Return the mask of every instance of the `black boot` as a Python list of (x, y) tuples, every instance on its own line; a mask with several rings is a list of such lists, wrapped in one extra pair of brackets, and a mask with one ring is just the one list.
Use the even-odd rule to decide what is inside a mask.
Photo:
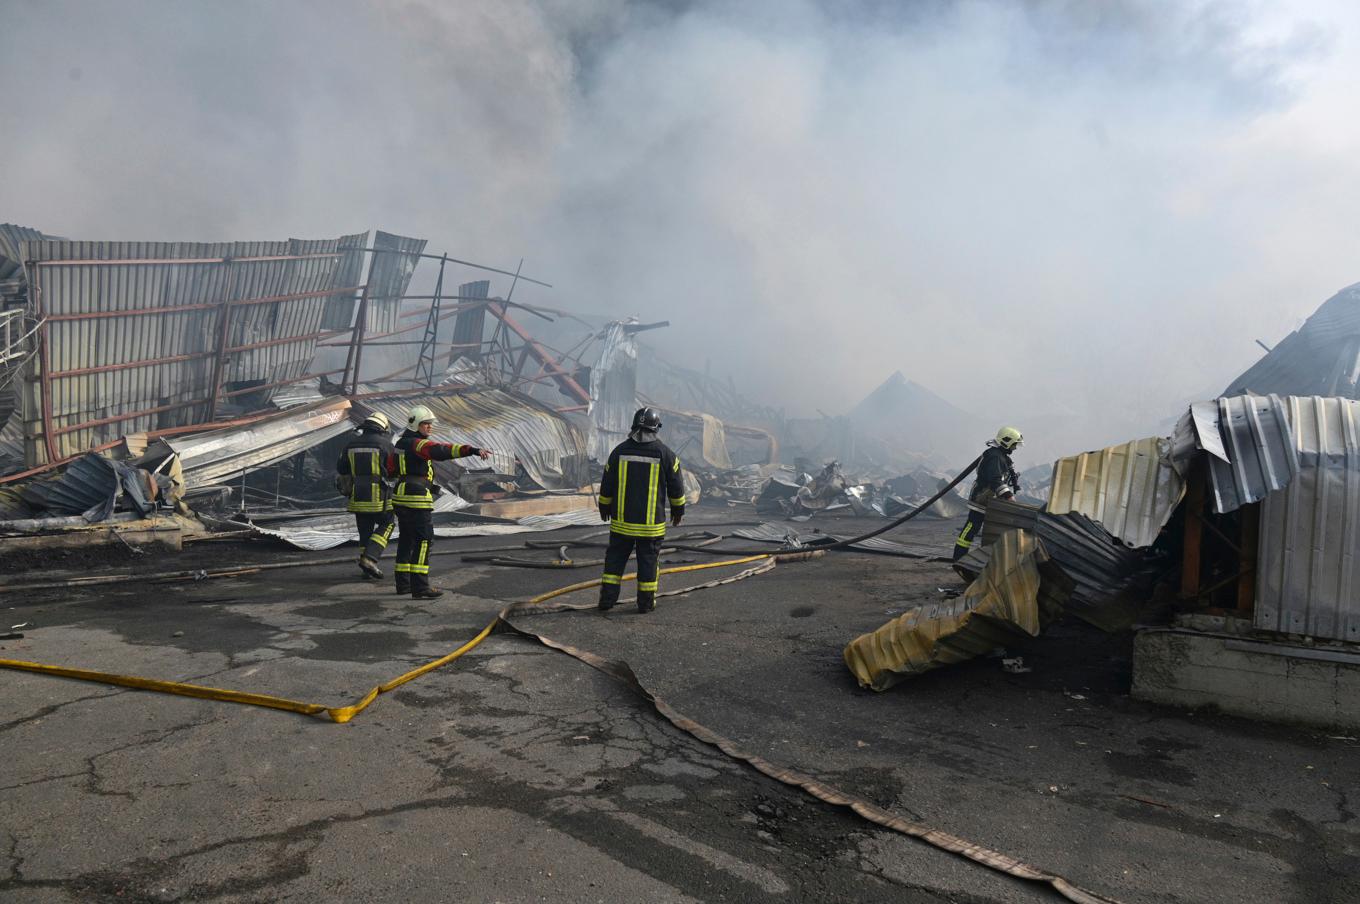
[(602, 584), (597, 608), (601, 611), (607, 611), (613, 608), (618, 601), (620, 590), (619, 585), (609, 584)]
[(655, 608), (655, 591), (642, 592), (640, 591), (637, 597), (637, 611), (642, 614), (651, 613)]

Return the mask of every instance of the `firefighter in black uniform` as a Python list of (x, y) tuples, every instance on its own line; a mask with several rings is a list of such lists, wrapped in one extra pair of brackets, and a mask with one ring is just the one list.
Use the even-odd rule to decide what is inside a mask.
[(659, 413), (653, 408), (642, 408), (635, 413), (629, 438), (610, 453), (601, 484), (599, 502), (602, 520), (611, 521), (610, 540), (606, 553), (599, 602), (600, 610), (611, 609), (619, 599), (623, 572), (631, 552), (637, 550), (637, 609), (642, 613), (653, 611), (658, 584), (658, 558), (666, 528), (666, 505), (669, 504), (672, 525), (679, 526), (684, 514), (685, 494), (678, 456), (656, 437), (662, 425)]
[(380, 579), (383, 574), (378, 563), (393, 531), (394, 519), (390, 486), (383, 480), (394, 448), (388, 437), (389, 421), (382, 412), (374, 412), (363, 421), (354, 437), (348, 442), (336, 464), (338, 489), (348, 497), (347, 510), (355, 515), (362, 548), (358, 560), (359, 568), (367, 578)]
[(399, 538), (395, 569), (396, 593), (409, 594), (418, 599), (434, 599), (445, 592), (429, 584), (429, 544), (433, 541), (433, 509), (435, 497), (443, 492), (436, 482), (433, 463), (476, 455), (484, 459), (490, 456), (490, 451), (469, 445), (439, 443), (428, 437), (437, 422), (433, 412), (426, 406), (415, 406), (409, 413), (406, 429), (395, 444), (395, 451), (389, 462), (389, 475), (397, 480), (393, 499), (398, 525)]
[(1019, 488), (1019, 479), (1012, 462), (1011, 455), (1023, 442), (1023, 436), (1017, 428), (1008, 426), (1000, 429), (994, 440), (989, 441), (977, 469), (977, 475), (969, 497), (969, 515), (957, 538), (953, 553), (953, 560), (957, 561), (966, 555), (980, 534), (985, 520), (986, 504), (992, 498), (1011, 499)]

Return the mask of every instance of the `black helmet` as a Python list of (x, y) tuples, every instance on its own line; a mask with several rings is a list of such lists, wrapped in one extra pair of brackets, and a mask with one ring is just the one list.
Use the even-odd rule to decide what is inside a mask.
[(646, 407), (637, 410), (633, 416), (632, 429), (642, 429), (655, 432), (663, 426), (660, 414), (655, 408)]

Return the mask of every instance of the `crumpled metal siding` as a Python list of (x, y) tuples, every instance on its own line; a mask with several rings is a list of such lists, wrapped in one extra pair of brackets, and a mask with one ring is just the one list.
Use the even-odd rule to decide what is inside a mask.
[(1360, 643), (1360, 403), (1340, 398), (1290, 397), (1285, 404), (1299, 461), (1297, 476), (1285, 490), (1265, 496), (1261, 514), (1254, 625), (1261, 629)]
[(974, 576), (982, 572), (990, 558), (989, 548), (1009, 531), (1019, 529), (1034, 533), (1052, 560), (1074, 583), (1067, 605), (1068, 611), (1090, 622), (1104, 627), (1109, 625), (1114, 614), (1106, 610), (1127, 595), (1142, 564), (1143, 554), (1118, 542), (1106, 529), (1078, 513), (1055, 515), (1023, 503), (993, 499), (989, 501), (981, 539), (957, 565)]
[(179, 456), (186, 487), (192, 488), (227, 482), (244, 474), (276, 463), (352, 430), (353, 426), (347, 414), (350, 404), (348, 399), (332, 398), (307, 407), (292, 409), (250, 424), (165, 440), (166, 444)]
[(1020, 529), (1007, 532), (992, 548), (992, 556), (986, 568), (959, 598), (915, 607), (876, 630), (852, 640), (843, 650), (843, 659), (862, 687), (883, 691), (904, 679), (941, 666), (960, 662), (1039, 634), (1044, 626), (1059, 616), (1071, 583), (1059, 571), (1045, 566), (1049, 557), (1036, 537)]
[(590, 389), (591, 399), (589, 414), (592, 426), (589, 449), (589, 456), (597, 462), (605, 462), (615, 446), (627, 437), (637, 405), (637, 368), (638, 350), (635, 334), (624, 329), (624, 324), (615, 322), (608, 325), (597, 365), (591, 370)]
[[(1226, 513), (1265, 498), (1268, 493), (1283, 489), (1292, 481), (1299, 468), (1298, 458), (1283, 400), (1276, 396), (1247, 396), (1218, 399), (1217, 431), (1226, 450), (1226, 461), (1221, 455), (1211, 454), (1208, 458), (1215, 512)], [(1212, 442), (1213, 430), (1200, 429), (1201, 443)], [(1207, 444), (1204, 451), (1211, 451)]]
[[(165, 309), (162, 314), (54, 322), (47, 324), (49, 366), (55, 372), (197, 354), (190, 360), (51, 379), (51, 402), (54, 428), (163, 406), (205, 400), (212, 394), (213, 358), (220, 337), (220, 311), (216, 307), (185, 309), (194, 305), (214, 305), (225, 300), (300, 294), (332, 288), (339, 240), (220, 243), (75, 242), (42, 240), (23, 243), (24, 259), (39, 262), (94, 260), (156, 260), (158, 264), (50, 265), (30, 267), (30, 277), (37, 280), (42, 308), (48, 316), (152, 308)], [(281, 338), (294, 341), (231, 355), (223, 375), (224, 385), (236, 382), (271, 383), (303, 375), (311, 364), (325, 296), (314, 299), (234, 307), (227, 342), (231, 347)], [(58, 436), (55, 445), (62, 456), (109, 441), (125, 434), (202, 422), (207, 414), (206, 403), (116, 421)], [(38, 360), (29, 362), (23, 405), (28, 464), (44, 461)], [(298, 260), (239, 260), (244, 258), (317, 255)], [(187, 263), (191, 260), (231, 258), (230, 262)]]
[(1077, 512), (1100, 524), (1129, 546), (1139, 547), (1151, 545), (1184, 495), (1185, 482), (1172, 463), (1170, 439), (1151, 437), (1058, 460), (1054, 465), (1054, 474), (1046, 510), (1055, 515)]
[[(584, 463), (585, 439), (571, 422), (547, 406), (523, 394), (496, 387), (464, 387), (459, 385), (442, 392), (438, 386), (425, 393), (365, 399), (362, 405), (387, 415), (397, 435), (403, 429), (410, 409), (418, 404), (429, 407), (439, 420), (434, 436), (441, 441), (463, 443), (493, 450), (489, 463), (498, 474), (515, 474), (515, 458), (520, 460), (529, 476), (540, 485), (549, 489), (575, 489), (582, 485), (584, 476), (577, 465)], [(475, 457), (456, 460), (459, 466), (473, 471), (486, 469), (489, 464)]]

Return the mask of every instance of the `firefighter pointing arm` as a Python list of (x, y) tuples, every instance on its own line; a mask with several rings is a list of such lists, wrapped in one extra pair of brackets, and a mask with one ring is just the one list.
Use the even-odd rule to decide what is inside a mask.
[(396, 590), (398, 594), (410, 593), (416, 599), (434, 599), (445, 591), (431, 586), (429, 579), (429, 548), (433, 538), (433, 500), (443, 491), (435, 481), (434, 463), (475, 455), (486, 460), (492, 451), (464, 444), (448, 444), (429, 439), (438, 420), (427, 406), (415, 406), (409, 413), (406, 429), (398, 440), (388, 465), (389, 476), (397, 480), (392, 500), (397, 517), (399, 538), (395, 569)]

